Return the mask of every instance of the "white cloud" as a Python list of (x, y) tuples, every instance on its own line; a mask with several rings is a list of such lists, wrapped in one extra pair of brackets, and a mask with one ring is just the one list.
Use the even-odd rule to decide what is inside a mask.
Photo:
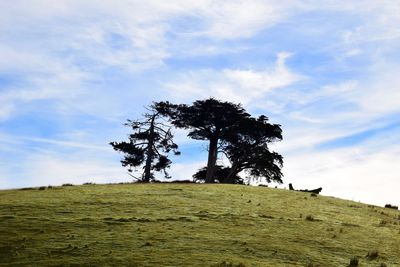
[[(282, 1), (278, 3), (270, 1), (251, 0), (217, 1), (202, 0), (198, 1), (188, 1), (178, 0), (166, 2), (153, 0), (144, 2), (134, 0), (116, 1), (58, 1), (36, 0), (27, 5), (25, 1), (2, 2), (0, 12), (2, 19), (0, 30), (12, 39), (4, 44), (16, 46), (18, 52), (27, 52), (31, 54), (20, 57), (27, 60), (34, 55), (39, 58), (42, 54), (52, 54), (58, 60), (62, 60), (58, 54), (73, 51), (75, 55), (71, 60), (77, 60), (76, 56), (94, 61), (100, 66), (104, 65), (119, 66), (134, 70), (159, 66), (165, 58), (169, 57), (168, 47), (174, 42), (180, 43), (166, 36), (170, 32), (183, 39), (187, 38), (187, 33), (174, 29), (174, 21), (183, 18), (198, 19), (198, 24), (191, 29), (193, 37), (206, 35), (212, 38), (223, 39), (232, 39), (250, 37), (264, 28), (269, 27), (282, 20), (286, 15), (288, 9)], [(29, 42), (19, 42), (22, 34)], [(119, 47), (114, 46), (116, 41), (120, 43)], [(112, 40), (113, 36), (120, 40)]]
[[(325, 85), (319, 90), (305, 96), (291, 99), (307, 107), (300, 114), (306, 117), (312, 115), (312, 119), (319, 121), (328, 115), (323, 111), (335, 105), (347, 105), (347, 109), (329, 110), (329, 124), (343, 124), (348, 121), (355, 126), (364, 128), (365, 124), (391, 114), (400, 112), (400, 78), (398, 77), (399, 65), (386, 62), (375, 62), (365, 69), (362, 77), (357, 80), (342, 81), (336, 84)], [(318, 104), (318, 101), (330, 100), (332, 101), (324, 106)], [(317, 114), (314, 109), (319, 109)]]
[(197, 162), (177, 163), (173, 164), (169, 172), (172, 177), (171, 181), (172, 180), (192, 180), (192, 175), (199, 169), (205, 166), (205, 159), (204, 162)]
[(400, 38), (400, 30), (397, 26), (400, 22), (400, 3), (397, 1), (392, 1), (380, 1), (379, 3), (375, 1), (368, 1), (361, 3), (354, 2), (348, 5), (347, 6), (347, 10), (357, 14), (364, 18), (364, 23), (361, 25), (343, 32), (343, 39), (348, 44), (356, 44), (372, 42), (385, 42)]
[(10, 117), (14, 109), (14, 105), (10, 103), (1, 103), (0, 101), (1, 106), (0, 111), (0, 121), (4, 120)]
[[(189, 38), (197, 38), (206, 35), (211, 38), (224, 39), (249, 37), (265, 27), (271, 26), (282, 19), (284, 6), (258, 0), (246, 1), (189, 1), (177, 0), (166, 3), (162, 1), (93, 1), (61, 0), (56, 2), (45, 0), (36, 0), (29, 3), (18, 1), (0, 3), (0, 33), (2, 37), (0, 48), (0, 72), (18, 76), (24, 84), (8, 88), (0, 93), (0, 118), (4, 120), (15, 114), (17, 107), (22, 114), (26, 103), (46, 99), (59, 99), (64, 100), (71, 96), (87, 97), (86, 91), (94, 91), (89, 85), (83, 83), (89, 81), (102, 81), (104, 72), (110, 68), (118, 68), (128, 72), (134, 72), (162, 67), (165, 59), (174, 56), (170, 53), (181, 53), (180, 43), (187, 38), (186, 33), (179, 31), (184, 22), (179, 22), (180, 19), (197, 18), (199, 22), (191, 28), (195, 33)], [(245, 73), (238, 70), (227, 70), (226, 76), (231, 76), (233, 80), (242, 79), (251, 72)], [(86, 101), (78, 101), (74, 102), (81, 102), (82, 110), (91, 113), (100, 106)], [(103, 89), (97, 100), (110, 98), (110, 93)], [(220, 94), (226, 93), (222, 87)], [(102, 101), (102, 106), (108, 101)], [(174, 34), (172, 38), (167, 34)]]
[(400, 112), (400, 78), (398, 74), (400, 70), (400, 65), (387, 62), (377, 62), (368, 70), (371, 72), (371, 76), (364, 82), (360, 86), (358, 95), (354, 96), (354, 100), (359, 104), (361, 111), (370, 116), (373, 116), (377, 114), (382, 115), (394, 112)]
[(65, 183), (69, 183), (80, 184), (86, 182), (106, 183), (113, 182), (130, 181), (125, 171), (121, 166), (119, 162), (120, 155), (114, 152), (111, 147), (103, 140), (104, 136), (88, 135), (82, 131), (64, 133), (63, 139), (47, 138), (42, 138), (28, 135), (21, 136), (22, 133), (12, 135), (8, 134), (0, 134), (0, 156), (2, 159), (0, 166), (0, 187), (5, 188), (50, 185), (59, 185)]
[(289, 156), (285, 158), (285, 182), (294, 184), (295, 188), (301, 189), (323, 187), (323, 194), (352, 200), (381, 205), (392, 203), (396, 204), (400, 203), (400, 198), (394, 187), (398, 182), (398, 174), (400, 170), (397, 158), (400, 151), (396, 148), (391, 148), (385, 147), (373, 152), (359, 148), (348, 148), (331, 151), (317, 152), (308, 152), (293, 156)]
[(234, 102), (238, 102), (246, 105), (253, 101), (264, 97), (268, 92), (288, 86), (304, 78), (304, 77), (288, 69), (285, 64), (285, 60), (290, 54), (284, 52), (277, 54), (277, 60), (273, 68), (266, 70), (258, 71), (247, 69), (225, 69), (221, 71), (204, 70), (197, 72), (191, 72), (183, 74), (175, 81), (166, 84), (166, 89), (172, 97), (179, 100), (212, 97), (229, 100)]
[(0, 93), (0, 120), (6, 120), (14, 116), (16, 116), (27, 108), (26, 105), (31, 102), (41, 100), (69, 100), (78, 97), (84, 89), (81, 87), (83, 82), (88, 79), (88, 75), (77, 71), (72, 70), (64, 71), (68, 68), (62, 68), (58, 67), (46, 73), (37, 76), (33, 75), (28, 75), (27, 79), (28, 84), (21, 87), (11, 86)]
[(26, 170), (24, 183), (37, 186), (42, 185), (59, 185), (65, 183), (81, 184), (84, 182), (104, 183), (111, 182), (125, 182), (130, 180), (123, 169), (119, 166), (110, 162), (99, 160), (98, 158), (86, 159), (84, 154), (79, 155), (79, 157), (75, 157), (51, 154), (44, 154), (40, 155), (36, 155), (30, 159), (30, 162), (25, 166)]
[[(50, 185), (60, 185), (65, 183), (80, 184), (85, 182), (104, 183), (113, 183), (134, 181), (134, 179), (127, 174), (126, 168), (123, 168), (117, 159), (122, 156), (112, 152), (108, 153), (102, 149), (67, 143), (66, 145), (71, 148), (76, 148), (75, 152), (69, 153), (61, 153), (49, 150), (39, 150), (31, 155), (25, 155), (23, 162), (10, 164), (7, 162), (0, 163), (0, 188), (8, 188)], [(194, 172), (205, 164), (205, 161), (178, 163), (174, 163), (168, 171), (172, 176), (172, 180), (191, 180)], [(133, 174), (137, 177), (140, 176), (140, 172), (141, 168), (137, 168), (139, 172)], [(162, 173), (157, 173), (157, 178), (163, 178)], [(56, 145), (62, 145), (65, 143), (57, 142)], [(97, 153), (102, 150), (102, 154)]]
[(100, 151), (108, 151), (111, 150), (107, 147), (103, 145), (99, 145), (81, 143), (68, 141), (62, 140), (58, 140), (45, 138), (25, 137), (18, 137), (19, 140), (41, 143), (51, 144), (64, 147), (68, 147), (86, 149), (92, 149)]
[(270, 1), (266, 1), (252, 0), (248, 1), (240, 0), (235, 0), (231, 1), (223, 1), (209, 2), (210, 4), (204, 7), (201, 12), (204, 16), (208, 26), (202, 34), (219, 39), (233, 39), (237, 38), (250, 37), (264, 28), (270, 27), (283, 20), (287, 16), (288, 9), (285, 5), (289, 1), (284, 1), (279, 3)]

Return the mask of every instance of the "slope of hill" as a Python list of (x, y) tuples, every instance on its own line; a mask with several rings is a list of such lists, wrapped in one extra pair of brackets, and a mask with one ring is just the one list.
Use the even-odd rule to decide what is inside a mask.
[(127, 266), (348, 266), (352, 258), (358, 257), (360, 266), (400, 266), (400, 211), (388, 209), (338, 199), (285, 190), (234, 185), (162, 184), (125, 184), (121, 185), (94, 185), (70, 186), (24, 190), (0, 190), (0, 266), (21, 265), (44, 266), (52, 265), (81, 266)]

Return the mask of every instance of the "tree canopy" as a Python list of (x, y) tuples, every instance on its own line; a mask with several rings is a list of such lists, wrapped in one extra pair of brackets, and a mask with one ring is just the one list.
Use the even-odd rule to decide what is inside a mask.
[[(215, 168), (213, 180), (218, 182), (220, 183), (224, 183), (226, 179), (226, 178), (230, 173), (232, 168), (220, 165), (216, 165)], [(195, 182), (205, 182), (207, 170), (207, 167), (204, 167), (200, 169), (193, 175), (193, 178)], [(243, 178), (242, 178), (238, 175), (232, 175), (231, 180), (232, 178), (232, 183), (237, 184), (242, 184), (244, 183)]]
[(270, 124), (267, 117), (262, 115), (257, 118), (252, 117), (241, 121), (237, 126), (237, 130), (231, 131), (231, 135), (227, 139), (226, 145), (221, 149), (225, 155), (229, 160), (231, 164), (230, 172), (225, 178), (225, 183), (235, 183), (235, 178), (241, 171), (246, 171), (250, 179), (251, 178), (259, 179), (263, 178), (268, 182), (274, 181), (277, 182), (282, 182), (281, 178), (282, 176), (281, 170), (283, 163), (283, 158), (280, 154), (270, 151), (269, 146), (271, 142), (282, 140), (282, 130), (279, 124)]
[[(240, 104), (229, 103), (211, 98), (204, 100), (198, 100), (189, 105), (182, 104), (178, 105), (172, 104), (168, 102), (159, 102), (154, 105), (158, 112), (169, 117), (172, 124), (179, 128), (189, 129), (188, 137), (197, 140), (206, 140), (209, 142), (208, 149), (208, 157), (207, 166), (194, 175), (194, 179), (203, 180), (207, 183), (211, 183), (216, 181), (227, 183), (235, 183), (239, 181), (238, 174), (245, 170), (249, 176), (257, 179), (264, 178), (268, 181), (273, 181), (282, 182), (281, 178), (282, 174), (280, 170), (283, 164), (283, 160), (282, 156), (275, 152), (270, 152), (268, 144), (282, 139), (282, 131), (279, 124), (270, 124), (267, 117), (263, 115), (256, 118), (251, 117)], [(219, 152), (221, 152), (228, 158), (231, 163), (231, 167), (223, 167), (216, 164)]]

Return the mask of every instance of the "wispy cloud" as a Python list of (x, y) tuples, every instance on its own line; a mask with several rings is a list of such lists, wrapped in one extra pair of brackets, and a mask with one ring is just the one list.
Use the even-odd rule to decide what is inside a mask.
[[(322, 153), (318, 151), (307, 151), (307, 153), (286, 157), (286, 167), (284, 167), (287, 182), (291, 182), (298, 188), (309, 188), (322, 186), (324, 194), (371, 203), (375, 203), (381, 205), (391, 202), (398, 203), (400, 199), (393, 190), (393, 185), (397, 184), (399, 165), (396, 163), (399, 151), (398, 147), (389, 146), (379, 147), (374, 151), (366, 149), (362, 146), (346, 147), (341, 149), (329, 150)], [(375, 143), (378, 138), (370, 142), (366, 142), (365, 146)]]
[[(124, 171), (119, 167), (106, 160), (92, 159), (80, 158), (79, 153), (72, 156), (65, 157), (65, 155), (50, 153), (46, 154), (29, 156), (29, 162), (22, 172), (25, 176), (25, 180), (17, 182), (17, 184), (26, 186), (31, 185), (39, 186), (40, 185), (60, 185), (64, 183), (68, 183), (81, 184), (85, 182), (103, 183), (116, 182), (124, 182), (128, 180)], [(17, 175), (11, 175), (15, 177)]]
[(175, 81), (170, 82), (166, 84), (166, 90), (172, 98), (183, 100), (200, 98), (215, 97), (241, 103), (247, 105), (257, 99), (264, 98), (270, 91), (288, 86), (302, 79), (302, 76), (293, 72), (286, 67), (285, 61), (291, 54), (282, 52), (277, 55), (277, 60), (272, 68), (265, 70), (237, 69), (207, 70), (203, 70), (181, 74), (179, 78)]

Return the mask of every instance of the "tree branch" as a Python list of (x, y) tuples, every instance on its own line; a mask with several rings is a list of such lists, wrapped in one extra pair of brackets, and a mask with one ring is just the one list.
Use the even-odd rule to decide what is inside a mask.
[(139, 181), (141, 180), (141, 179), (134, 176), (128, 172), (127, 174), (131, 176), (133, 178)]

